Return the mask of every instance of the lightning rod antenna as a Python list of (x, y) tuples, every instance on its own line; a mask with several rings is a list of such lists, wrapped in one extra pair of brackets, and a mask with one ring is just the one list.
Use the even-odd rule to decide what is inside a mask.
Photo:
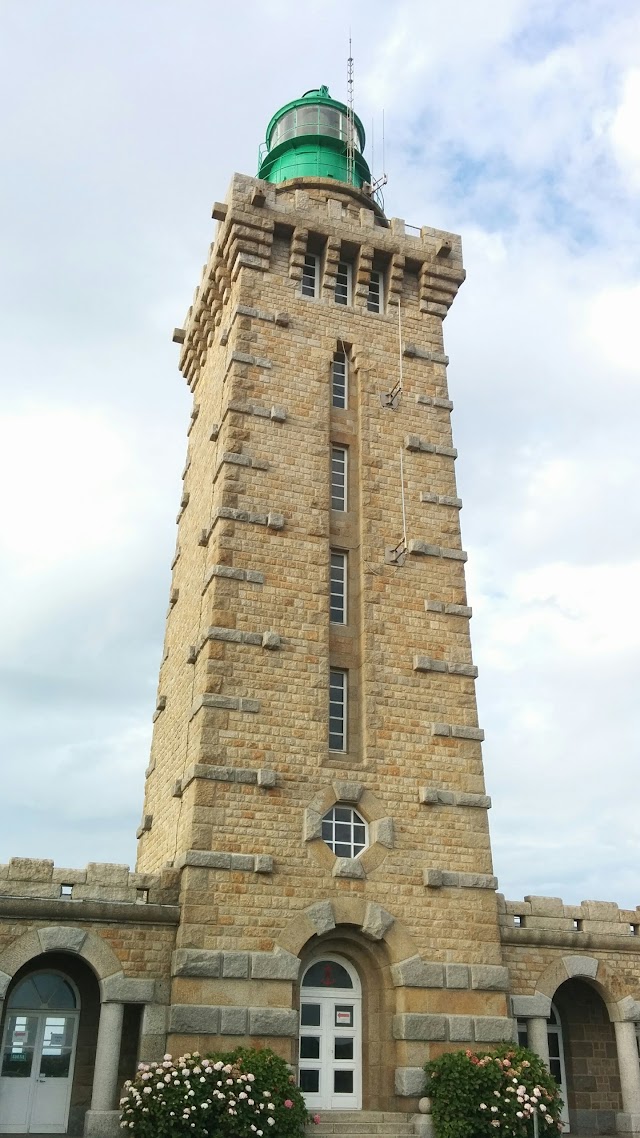
[(352, 53), (352, 45), (351, 34), (349, 34), (349, 55), (347, 63), (347, 86), (348, 90), (347, 117), (347, 180), (349, 184), (353, 185), (355, 181), (355, 140), (354, 117), (354, 63)]

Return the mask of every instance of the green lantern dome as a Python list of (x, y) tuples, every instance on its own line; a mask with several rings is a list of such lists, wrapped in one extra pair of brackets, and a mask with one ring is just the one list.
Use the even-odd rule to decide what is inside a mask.
[(274, 114), (267, 128), (266, 139), (260, 150), (258, 177), (274, 183), (301, 177), (330, 178), (361, 188), (363, 184), (371, 182), (371, 174), (362, 153), (365, 143), (365, 132), (359, 117), (353, 114), (353, 162), (350, 162), (349, 148), (350, 126), (348, 106), (330, 97), (327, 86), (308, 91), (300, 98), (285, 105)]

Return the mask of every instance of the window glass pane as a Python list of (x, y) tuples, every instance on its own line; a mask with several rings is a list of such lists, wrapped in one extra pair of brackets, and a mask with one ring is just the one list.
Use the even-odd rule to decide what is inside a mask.
[(561, 1086), (561, 1068), (559, 1059), (550, 1058), (550, 1072), (557, 1083)]
[(332, 403), (333, 407), (345, 409), (347, 405), (347, 362), (345, 353), (342, 351), (334, 353), (332, 364)]
[(319, 1026), (320, 1022), (321, 1006), (316, 1004), (303, 1003), (301, 1007), (301, 1026)]
[(351, 303), (351, 264), (347, 262), (341, 261), (338, 265), (336, 277), (335, 290), (335, 302), (342, 305), (347, 305)]
[(519, 1046), (526, 1047), (528, 1046), (528, 1034), (526, 1022), (518, 1020), (517, 1024), (518, 1042)]
[(353, 1037), (335, 1037), (334, 1042), (334, 1058), (340, 1060), (353, 1060)]
[(311, 297), (315, 297), (317, 289), (318, 259), (317, 255), (313, 254), (306, 254), (304, 260), (303, 270), (301, 282), (301, 291), (303, 296)]
[(548, 1039), (549, 1053), (550, 1057), (559, 1057), (560, 1052), (559, 1049), (559, 1038), (557, 1032), (550, 1032), (548, 1035)]
[(376, 270), (371, 270), (367, 304), (367, 310), (378, 313), (382, 311), (382, 273)]
[(344, 1071), (334, 1070), (334, 1093), (338, 1093), (353, 1094), (353, 1071)]
[(364, 820), (353, 807), (336, 804), (324, 817), (322, 821), (323, 829), (323, 839), (337, 856), (353, 858), (366, 847), (366, 824)]
[(330, 670), (329, 712), (329, 748), (333, 750), (344, 751), (346, 747), (346, 672)]
[(348, 972), (343, 966), (334, 961), (318, 961), (307, 970), (302, 982), (303, 987), (324, 987), (353, 988), (352, 982)]
[(319, 1070), (300, 1070), (299, 1075), (299, 1084), (301, 1091), (309, 1093), (317, 1093), (319, 1090)]
[(333, 551), (330, 557), (330, 622), (342, 624), (346, 623), (346, 595), (347, 573), (347, 554)]
[(8, 1007), (30, 1009), (44, 1009), (49, 1008), (60, 1010), (76, 1007), (76, 999), (72, 988), (63, 977), (54, 973), (36, 973), (21, 981), (11, 993), (8, 1003)]
[(313, 1036), (302, 1036), (300, 1039), (300, 1059), (308, 1058), (313, 1059), (320, 1057), (320, 1038)]
[(331, 454), (331, 508), (337, 510), (342, 511), (346, 511), (346, 489), (347, 467), (347, 453), (345, 448), (341, 447), (332, 447)]

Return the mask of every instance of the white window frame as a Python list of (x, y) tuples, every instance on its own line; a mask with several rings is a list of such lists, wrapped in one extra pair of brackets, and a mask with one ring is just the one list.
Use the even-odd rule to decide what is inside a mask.
[[(319, 265), (320, 259), (318, 254), (306, 252), (304, 259), (300, 289), (301, 295), (309, 299), (317, 298), (319, 294)], [(313, 291), (304, 291), (310, 287), (308, 283), (311, 280), (311, 273), (313, 273)]]
[(347, 409), (348, 405), (348, 363), (347, 354), (343, 349), (334, 351), (331, 367), (332, 395), (332, 407), (339, 409)]
[[(348, 450), (345, 446), (332, 445), (331, 450), (331, 508), (339, 512), (347, 512), (348, 496)], [(335, 505), (335, 501), (341, 501), (343, 505)]]
[[(362, 815), (350, 804), (342, 802), (336, 802), (322, 818), (322, 839), (337, 857), (348, 857), (353, 860), (358, 857), (368, 848), (369, 842), (368, 824)], [(336, 825), (349, 826), (349, 838), (346, 842), (343, 838), (336, 838)], [(355, 826), (362, 827), (364, 831), (362, 841), (356, 841), (355, 832)], [(348, 853), (338, 853), (334, 846), (341, 845), (350, 847)], [(336, 810), (350, 814), (349, 819), (343, 818), (336, 819), (335, 814)]]
[(338, 264), (336, 272), (335, 294), (335, 303), (345, 306), (350, 306), (352, 303), (352, 289), (353, 267), (352, 263), (342, 259)]
[[(367, 310), (376, 313), (384, 313), (384, 274), (382, 270), (378, 269), (371, 269), (367, 303)], [(375, 286), (377, 290), (377, 300), (375, 291), (372, 292), (372, 286), (376, 277)]]
[[(329, 751), (344, 753), (347, 751), (348, 725), (347, 713), (348, 709), (348, 673), (346, 669), (330, 668), (329, 687)], [(342, 722), (341, 731), (332, 730), (332, 722)], [(338, 737), (341, 741), (341, 746), (332, 745), (332, 735), (336, 741)], [(338, 698), (334, 698), (334, 692), (338, 694)]]
[[(330, 549), (330, 622), (334, 624), (347, 625), (348, 563), (347, 552), (335, 549)], [(339, 616), (334, 615), (334, 610), (342, 614)], [(334, 597), (338, 599), (334, 606)]]

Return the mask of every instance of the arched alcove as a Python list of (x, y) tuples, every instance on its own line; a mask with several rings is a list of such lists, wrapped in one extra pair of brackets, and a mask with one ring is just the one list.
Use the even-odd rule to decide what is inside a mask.
[(562, 1024), (569, 1116), (572, 1131), (602, 1135), (615, 1132), (616, 1113), (623, 1111), (615, 1032), (603, 995), (593, 980), (581, 977), (574, 977), (563, 981), (556, 990), (553, 999)]

